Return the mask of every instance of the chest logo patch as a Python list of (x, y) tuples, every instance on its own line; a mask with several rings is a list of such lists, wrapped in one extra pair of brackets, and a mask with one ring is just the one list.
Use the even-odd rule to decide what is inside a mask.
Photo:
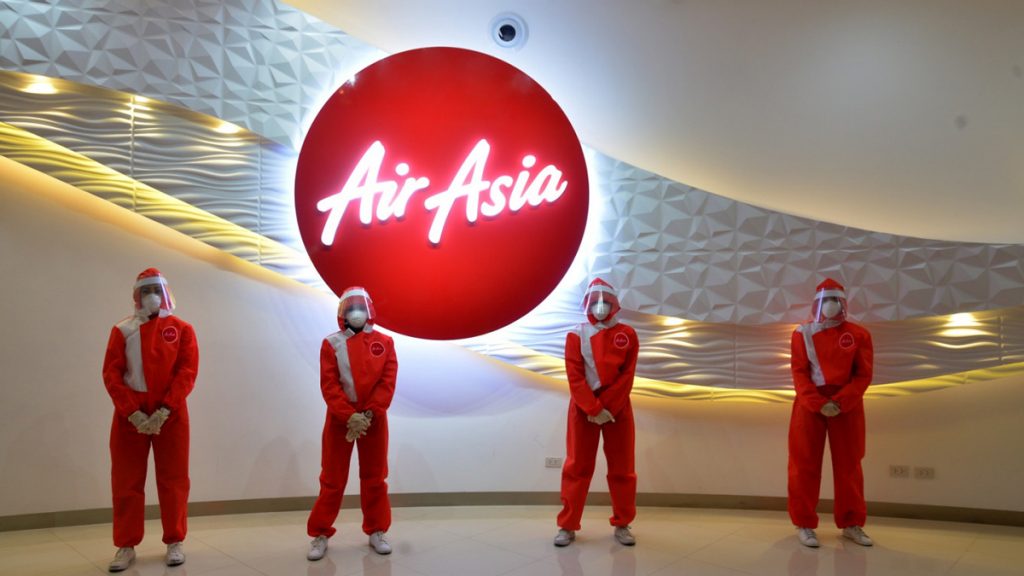
[(177, 342), (179, 336), (179, 332), (177, 328), (172, 326), (168, 326), (162, 330), (161, 335), (165, 343), (171, 344)]
[(842, 334), (839, 340), (840, 347), (844, 350), (848, 350), (852, 349), (855, 345), (855, 340), (852, 334), (847, 332)]
[(370, 346), (370, 352), (373, 357), (379, 357), (383, 356), (386, 351), (385, 346), (380, 342), (373, 342)]
[(629, 337), (624, 333), (620, 332), (613, 337), (613, 344), (616, 348), (621, 349), (625, 349), (629, 344)]

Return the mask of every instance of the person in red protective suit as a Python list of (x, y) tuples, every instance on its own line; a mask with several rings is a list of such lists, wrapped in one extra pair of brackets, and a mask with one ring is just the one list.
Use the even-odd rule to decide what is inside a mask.
[(135, 559), (134, 547), (142, 541), (144, 529), (145, 485), (150, 446), (153, 450), (164, 542), (167, 546), (166, 563), (171, 567), (185, 562), (182, 546), (187, 530), (187, 503), (190, 486), (188, 470), (189, 440), (189, 420), (186, 398), (193, 389), (198, 369), (198, 348), (193, 326), (173, 315), (174, 301), (165, 279), (156, 268), (149, 268), (138, 275), (133, 290), (135, 313), (114, 326), (110, 333), (102, 371), (104, 383), (115, 407), (110, 438), (114, 546), (119, 548), (109, 568), (113, 573), (128, 568)]
[(570, 392), (567, 431), (567, 457), (562, 471), (561, 490), (562, 509), (557, 518), (559, 530), (554, 540), (555, 546), (568, 546), (575, 538), (575, 531), (579, 530), (585, 502), (594, 470), (599, 439), (603, 436), (608, 470), (607, 476), (613, 511), (610, 521), (617, 541), (631, 547), (636, 541), (628, 526), (636, 516), (636, 476), (634, 464), (635, 429), (629, 395), (632, 389), (639, 348), (636, 332), (630, 327), (614, 318), (621, 308), (613, 288), (602, 279), (596, 279), (589, 285), (583, 301), (583, 307), (588, 321), (579, 325), (566, 336), (565, 359)]
[(306, 558), (319, 561), (326, 554), (327, 540), (337, 532), (333, 525), (338, 515), (347, 480), (353, 447), (358, 446), (361, 506), (363, 514), (363, 532), (369, 536), (369, 544), (377, 554), (391, 554), (391, 547), (384, 535), (391, 525), (391, 511), (386, 484), (388, 440), (387, 411), (394, 395), (398, 366), (392, 338), (374, 330), (374, 309), (367, 291), (360, 287), (350, 287), (343, 292), (338, 306), (338, 322), (341, 330), (324, 338), (320, 351), (321, 389), (328, 408), (322, 436), (322, 468), (319, 494), (307, 522), (307, 533), (314, 538)]
[(865, 423), (863, 396), (872, 379), (873, 367), (873, 348), (870, 334), (866, 329), (847, 320), (847, 301), (844, 287), (830, 278), (818, 285), (812, 309), (812, 320), (799, 326), (793, 333), (791, 341), (791, 367), (796, 393), (789, 431), (788, 510), (802, 544), (813, 548), (820, 545), (814, 530), (818, 525), (818, 517), (815, 511), (818, 504), (824, 443), (828, 435), (833, 466), (835, 501), (834, 518), (844, 537), (864, 546), (870, 546), (874, 543), (863, 531), (866, 515), (861, 461), (865, 453)]

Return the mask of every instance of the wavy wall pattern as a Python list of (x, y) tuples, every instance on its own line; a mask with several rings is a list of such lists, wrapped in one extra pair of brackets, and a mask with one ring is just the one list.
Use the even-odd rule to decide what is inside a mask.
[[(54, 95), (27, 94), (25, 87), (42, 80), (28, 75), (0, 72), (0, 118), (11, 123), (0, 124), (0, 154), (49, 173), (76, 186), (188, 234), (232, 254), (313, 285), (320, 281), (297, 245), (281, 176), (289, 162), (288, 150), (212, 118), (163, 103), (52, 79)], [(724, 390), (777, 391), (790, 388), (788, 368), (790, 324), (777, 322), (758, 325), (702, 321), (625, 311), (622, 318), (636, 327), (644, 344), (638, 368), (642, 380), (637, 389), (650, 394), (680, 397), (726, 396)], [(902, 383), (1015, 363), (1024, 359), (1024, 306), (952, 316), (932, 316), (892, 322), (867, 322), (876, 340), (876, 383)], [(565, 332), (580, 318), (572, 290), (559, 290), (537, 311), (498, 333), (463, 342), (470, 349), (546, 375), (564, 377), (561, 355)], [(590, 275), (608, 255), (598, 249), (583, 262)], [(601, 229), (630, 217), (614, 210), (604, 211)], [(614, 242), (625, 245), (621, 229)], [(33, 114), (43, 97), (46, 106)], [(691, 386), (705, 390), (684, 392)]]
[[(625, 310), (620, 318), (635, 328), (642, 343), (637, 371), (639, 375), (663, 383), (758, 390), (778, 390), (791, 388), (790, 365), (790, 338), (795, 326), (791, 324), (773, 324), (754, 326), (686, 321), (642, 314)], [(912, 319), (900, 321), (863, 323), (872, 334), (875, 349), (875, 384), (900, 383), (944, 376), (948, 374), (1020, 363), (1024, 344), (1024, 306), (976, 313)], [(548, 375), (565, 376), (562, 361), (565, 333), (573, 327), (567, 322), (562, 328), (509, 336), (499, 333), (466, 343), (470, 348), (518, 366)], [(550, 320), (550, 314), (538, 317)]]
[[(380, 53), (292, 8), (269, 1), (199, 1), (191, 5), (105, 0), (86, 4), (10, 2), (0, 6), (0, 68), (35, 72), (150, 96), (154, 99), (59, 79), (41, 79), (53, 92), (28, 91), (32, 76), (0, 71), (0, 153), (264, 266), (312, 284), (320, 283), (299, 244), (291, 208), (291, 173), (303, 123), (309, 121), (317, 100), (354, 68)], [(592, 251), (584, 256), (580, 275), (569, 280), (535, 312), (500, 332), (463, 343), (470, 348), (543, 373), (558, 374), (564, 332), (579, 319), (577, 300), (589, 276), (601, 274), (623, 289), (622, 298), (645, 344), (640, 367), (642, 388), (662, 396), (722, 398), (788, 387), (788, 341), (792, 325), (804, 319), (813, 283), (828, 274), (850, 286), (852, 313), (875, 333), (879, 382), (968, 382), (950, 376), (1023, 363), (1024, 245), (990, 245), (933, 241), (870, 232), (759, 209), (674, 182), (594, 152), (595, 197), (603, 206)], [(974, 313), (961, 327), (949, 315)]]

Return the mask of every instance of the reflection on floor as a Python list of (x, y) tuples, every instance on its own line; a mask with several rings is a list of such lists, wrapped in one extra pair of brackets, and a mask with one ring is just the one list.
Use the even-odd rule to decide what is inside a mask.
[[(360, 512), (344, 510), (326, 557), (315, 564), (304, 559), (309, 540), (305, 533), (305, 511), (192, 518), (186, 544), (187, 564), (173, 569), (164, 566), (159, 521), (146, 522), (147, 538), (138, 549), (138, 561), (125, 575), (218, 576), (269, 575), (347, 576), (352, 575), (401, 576), (532, 576), (655, 575), (659, 576), (794, 575), (880, 576), (947, 575), (978, 576), (1024, 574), (1024, 528), (878, 518), (870, 519), (866, 529), (877, 545), (865, 549), (842, 539), (826, 515), (818, 532), (823, 547), (814, 551), (800, 546), (784, 513), (728, 510), (641, 508), (633, 529), (639, 543), (633, 548), (622, 547), (613, 540), (606, 507), (589, 507), (575, 544), (561, 550), (553, 547), (555, 507), (493, 507), (396, 508), (389, 538), (395, 550), (391, 556), (374, 555), (360, 529)], [(0, 533), (0, 575), (102, 575), (113, 554), (109, 524)]]

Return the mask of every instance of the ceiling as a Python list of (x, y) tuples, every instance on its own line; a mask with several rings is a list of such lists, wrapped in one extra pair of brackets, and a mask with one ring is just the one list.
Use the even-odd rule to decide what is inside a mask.
[[(744, 202), (818, 220), (896, 234), (959, 241), (1024, 243), (1024, 1), (868, 0), (857, 2), (718, 0), (523, 0), (514, 2), (490, 0), (384, 0), (366, 1), (284, 0), (294, 6), (388, 52), (435, 45), (466, 47), (496, 55), (523, 69), (541, 83), (563, 107), (585, 143), (609, 155), (677, 181)], [(497, 15), (510, 11), (524, 17), (529, 40), (517, 51), (500, 48), (490, 38), (490, 24)]]

